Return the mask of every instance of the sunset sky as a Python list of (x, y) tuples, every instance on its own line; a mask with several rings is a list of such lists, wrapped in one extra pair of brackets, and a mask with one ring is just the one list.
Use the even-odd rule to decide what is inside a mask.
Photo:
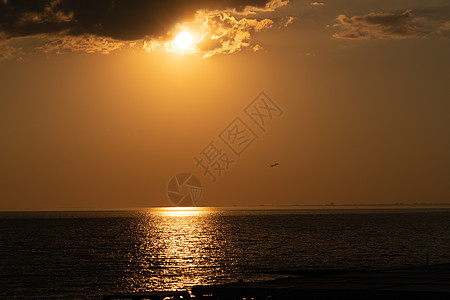
[[(178, 173), (192, 173), (200, 180), (203, 190), (198, 206), (294, 205), (398, 203), (450, 203), (450, 3), (446, 0), (332, 0), (320, 2), (271, 0), (191, 1), (84, 0), (22, 1), (0, 0), (0, 210), (93, 209), (112, 209), (171, 205), (167, 197), (168, 182)], [(233, 162), (213, 181), (195, 160), (211, 142)], [(262, 91), (278, 109), (262, 128), (246, 110)], [(236, 122), (251, 129), (256, 138), (237, 154), (225, 142), (227, 132)], [(182, 46), (174, 41), (180, 32), (187, 32), (192, 42)]]

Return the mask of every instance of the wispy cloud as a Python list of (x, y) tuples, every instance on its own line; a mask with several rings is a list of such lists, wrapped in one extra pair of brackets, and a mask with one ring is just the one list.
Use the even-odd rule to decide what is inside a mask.
[(324, 6), (327, 5), (323, 2), (311, 2), (310, 5), (313, 6)]
[(76, 52), (97, 53), (108, 54), (123, 47), (126, 43), (122, 41), (118, 41), (110, 38), (100, 37), (92, 35), (85, 35), (81, 36), (73, 36), (51, 37), (51, 41), (47, 42), (42, 46), (37, 48), (46, 53), (54, 53), (61, 54), (65, 52)]
[[(26, 26), (29, 24), (59, 23), (67, 23), (73, 21), (73, 12), (66, 12), (59, 10), (58, 6), (60, 5), (61, 1), (59, 0), (55, 0), (44, 4), (42, 11), (26, 11), (21, 14), (18, 19), (17, 23), (20, 27), (21, 25)], [(3, 3), (8, 4), (8, 2), (6, 1)]]
[(20, 48), (14, 47), (5, 42), (0, 42), (0, 61), (12, 58), (22, 49)]
[(446, 30), (444, 21), (440, 20), (434, 20), (421, 16), (416, 15), (410, 10), (406, 10), (402, 12), (374, 12), (361, 16), (355, 16), (349, 17), (345, 15), (339, 15), (336, 20), (338, 22), (332, 26), (342, 30), (334, 34), (333, 37), (341, 39), (394, 39), (417, 38), (427, 37), (439, 34)]
[(282, 18), (280, 22), (278, 22), (278, 27), (280, 28), (284, 27), (288, 27), (290, 25), (294, 22), (295, 18), (291, 16), (286, 17)]
[(247, 16), (265, 12), (272, 12), (281, 7), (286, 6), (289, 2), (289, 0), (270, 0), (263, 6), (265, 7), (260, 7), (252, 5), (245, 6), (244, 10), (230, 9), (224, 10), (224, 12), (228, 12), (233, 14), (234, 15), (240, 15)]

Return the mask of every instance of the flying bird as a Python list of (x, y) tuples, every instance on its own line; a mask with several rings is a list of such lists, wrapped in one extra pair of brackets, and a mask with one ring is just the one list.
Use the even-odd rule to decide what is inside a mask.
[(276, 164), (273, 164), (269, 167), (274, 167), (279, 165), (279, 163), (274, 163)]

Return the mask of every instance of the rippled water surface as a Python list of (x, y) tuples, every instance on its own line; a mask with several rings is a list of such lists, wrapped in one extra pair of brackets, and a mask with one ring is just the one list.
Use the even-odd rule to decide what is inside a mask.
[(136, 211), (104, 212), (62, 212), (0, 213), (0, 251), (1, 255), (0, 272), (0, 298), (99, 298), (106, 293), (155, 290), (180, 289), (194, 285), (234, 281), (238, 279), (255, 280), (276, 276), (271, 271), (302, 269), (373, 269), (423, 265), (426, 253), (430, 253), (431, 263), (450, 263), (450, 211), (445, 209), (353, 210), (210, 209), (196, 209), (189, 210), (155, 209)]

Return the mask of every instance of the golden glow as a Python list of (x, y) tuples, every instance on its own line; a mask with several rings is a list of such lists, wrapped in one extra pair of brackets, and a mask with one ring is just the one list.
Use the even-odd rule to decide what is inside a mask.
[(251, 37), (253, 33), (274, 27), (274, 21), (270, 19), (264, 19), (260, 20), (256, 19), (236, 18), (229, 12), (199, 10), (192, 21), (177, 26), (173, 32), (179, 32), (175, 38), (168, 41), (161, 39), (157, 39), (145, 40), (143, 47), (148, 52), (152, 52), (161, 49), (167, 53), (190, 54), (188, 55), (201, 54), (205, 58), (220, 54), (230, 54), (247, 48), (254, 51), (259, 51), (261, 46), (252, 42)]
[(187, 31), (182, 31), (176, 36), (175, 41), (176, 46), (181, 49), (185, 50), (192, 46), (193, 44), (193, 38), (191, 34)]
[(202, 215), (206, 213), (210, 210), (209, 208), (197, 207), (166, 207), (162, 208), (159, 208), (151, 209), (158, 212), (161, 216), (170, 217), (178, 217), (195, 216)]
[[(138, 219), (136, 248), (140, 250), (131, 252), (130, 262), (140, 267), (140, 272), (133, 272), (127, 279), (132, 285), (136, 292), (143, 288), (148, 289), (162, 288), (168, 290), (183, 289), (188, 286), (203, 284), (214, 274), (217, 266), (222, 267), (221, 261), (225, 258), (224, 247), (225, 242), (213, 215), (209, 212), (211, 208), (195, 207), (162, 207), (149, 209), (146, 218)], [(164, 282), (156, 286), (157, 282), (153, 276), (164, 278)]]

